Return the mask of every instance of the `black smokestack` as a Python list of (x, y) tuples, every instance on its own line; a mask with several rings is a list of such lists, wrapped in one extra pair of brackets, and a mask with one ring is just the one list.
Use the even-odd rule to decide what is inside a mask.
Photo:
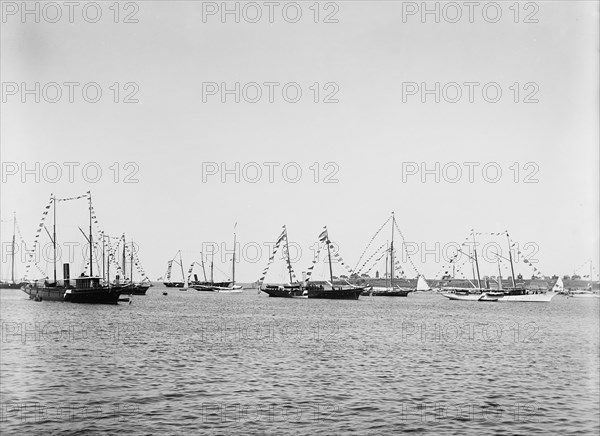
[(70, 285), (70, 266), (68, 263), (64, 263), (66, 264), (63, 264), (63, 279), (65, 287)]

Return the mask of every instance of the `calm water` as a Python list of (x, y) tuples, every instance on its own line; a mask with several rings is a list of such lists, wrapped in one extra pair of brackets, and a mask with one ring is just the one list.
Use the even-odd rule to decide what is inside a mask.
[(418, 294), (405, 298), (363, 297), (358, 301), (283, 300), (258, 296), (254, 289), (230, 295), (168, 289), (168, 296), (161, 295), (164, 288), (157, 285), (128, 305), (96, 306), (30, 301), (19, 291), (1, 291), (2, 344), (1, 369), (2, 434), (100, 433), (145, 434), (379, 434), (405, 431), (436, 434), (599, 434), (599, 300), (576, 300), (558, 296), (549, 304), (505, 304), (450, 301), (433, 294)]

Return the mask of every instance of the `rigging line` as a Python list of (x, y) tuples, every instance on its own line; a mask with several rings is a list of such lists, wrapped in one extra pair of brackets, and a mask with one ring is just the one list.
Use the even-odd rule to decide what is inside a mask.
[(89, 194), (87, 193), (76, 197), (62, 198), (55, 198), (55, 201), (66, 201), (77, 200), (83, 198), (88, 198)]
[(141, 263), (137, 254), (137, 251), (127, 245), (125, 247), (127, 254), (127, 255), (130, 259), (133, 258), (133, 262), (137, 272), (143, 277), (147, 275), (146, 274), (145, 271), (141, 265)]
[(281, 243), (284, 237), (288, 233), (284, 225), (283, 230), (277, 239), (272, 252), (269, 258), (266, 266), (263, 270), (261, 277), (258, 279), (258, 283), (262, 284), (267, 275), (271, 265), (272, 264), (279, 249)]
[(33, 247), (32, 251), (29, 253), (29, 257), (26, 264), (24, 278), (26, 281), (30, 270), (32, 265), (36, 266), (37, 268), (41, 270), (36, 261), (34, 263), (34, 258), (37, 253), (37, 249), (39, 245), (38, 240), (40, 234), (41, 228), (45, 220), (51, 206), (53, 202), (53, 195), (51, 194), (49, 201), (44, 208), (40, 222), (34, 236)]
[(230, 277), (227, 273), (223, 272), (219, 267), (213, 264), (214, 268), (215, 268), (229, 279)]
[(359, 258), (356, 265), (354, 269), (356, 269), (360, 263), (365, 254), (371, 245), (373, 241), (382, 230), (388, 223), (392, 218), (392, 216), (390, 216), (380, 227), (373, 236), (363, 251), (363, 252)]
[(414, 264), (410, 255), (406, 247), (405, 237), (401, 231), (398, 226), (397, 221), (395, 221), (395, 227), (398, 231), (402, 239), (402, 246), (407, 256), (407, 258), (412, 267), (417, 274), (417, 275), (421, 275), (419, 271)]
[[(372, 258), (376, 256), (387, 244), (388, 243), (383, 243), (378, 249), (374, 251), (371, 255), (363, 264), (356, 273), (359, 274), (362, 272), (362, 271)], [(387, 250), (387, 249), (383, 252), (385, 253)]]
[(384, 256), (386, 255), (387, 251), (386, 249), (384, 252), (382, 252), (379, 258), (375, 260), (375, 261), (371, 267), (364, 273), (368, 275), (371, 271)]

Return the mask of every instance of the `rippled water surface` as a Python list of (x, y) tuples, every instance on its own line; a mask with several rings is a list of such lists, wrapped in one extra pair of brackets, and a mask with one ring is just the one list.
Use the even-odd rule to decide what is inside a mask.
[(192, 291), (185, 292), (154, 286), (146, 296), (135, 296), (132, 305), (100, 306), (30, 301), (18, 290), (0, 291), (2, 327), (1, 374), (2, 434), (115, 434), (387, 434), (404, 431), (435, 434), (599, 434), (599, 300), (569, 299), (558, 295), (550, 304), (507, 304), (451, 301), (434, 294), (414, 294), (407, 298), (363, 297), (358, 301), (338, 301), (267, 298), (251, 290), (229, 295)]

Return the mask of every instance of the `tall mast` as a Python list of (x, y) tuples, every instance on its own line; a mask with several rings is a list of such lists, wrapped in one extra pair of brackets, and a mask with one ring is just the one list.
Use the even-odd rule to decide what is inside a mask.
[(133, 253), (134, 245), (133, 240), (132, 238), (131, 246), (130, 265), (130, 279), (132, 284), (133, 282), (133, 265), (134, 261), (133, 257)]
[(101, 231), (102, 243), (102, 279), (105, 280), (106, 280), (105, 270), (106, 268), (105, 257), (105, 236), (103, 232), (104, 231)]
[[(12, 239), (11, 260), (11, 280), (14, 285), (15, 282), (14, 276), (15, 256), (15, 242), (16, 220), (16, 214), (17, 213), (13, 212), (13, 235)], [(591, 262), (590, 260), (590, 264), (591, 266)], [(591, 273), (590, 276), (591, 278)]]
[(211, 279), (210, 281), (212, 285), (214, 282), (214, 278), (213, 274), (214, 268), (214, 247), (212, 247), (211, 256), (211, 265), (210, 274)]
[[(389, 280), (388, 271), (388, 267), (389, 251), (389, 247), (388, 245), (386, 248), (386, 252), (385, 269), (385, 286), (388, 287), (388, 278)], [(387, 245), (387, 243), (385, 244)]]
[(516, 283), (515, 278), (513, 261), (512, 256), (511, 246), (510, 242), (510, 238), (508, 232), (506, 232), (507, 237), (508, 245), (509, 258), (511, 267), (512, 280), (513, 288), (516, 288)]
[(331, 257), (330, 250), (330, 241), (328, 235), (328, 231), (327, 234), (326, 242), (327, 246), (328, 256), (329, 265), (330, 275), (332, 290), (334, 290), (334, 283), (332, 269)]
[(91, 190), (89, 193), (89, 233), (90, 255), (90, 277), (93, 277), (93, 249), (92, 228), (92, 203)]
[[(107, 255), (107, 278), (106, 276), (107, 286), (111, 287), (110, 286), (110, 267), (111, 255), (111, 251), (110, 249)], [(109, 248), (111, 248), (110, 241), (110, 236), (109, 239)]]
[(53, 260), (54, 280), (55, 285), (57, 282), (56, 257), (57, 259), (56, 246), (56, 198), (53, 194), (52, 196), (53, 202)]
[(475, 232), (474, 231), (472, 232), (474, 247), (474, 254), (477, 276), (478, 288), (481, 289), (481, 284), (480, 273), (478, 264), (478, 260), (476, 248), (475, 236)]
[(205, 268), (204, 255), (202, 251), (201, 254), (201, 264), (203, 272), (204, 280), (206, 283), (207, 279)]
[(285, 233), (286, 244), (287, 260), (288, 272), (289, 274), (290, 284), (293, 282), (292, 277), (291, 263), (290, 259), (289, 248), (289, 244), (287, 232), (287, 229), (284, 225)]
[(392, 224), (391, 235), (390, 256), (390, 286), (393, 287), (394, 269), (394, 250), (393, 246), (394, 238), (394, 234), (395, 216), (393, 211), (392, 214)]
[(123, 234), (122, 239), (123, 239), (122, 258), (122, 264), (123, 278), (124, 283), (126, 279), (126, 255), (125, 251), (126, 241), (125, 234)]
[(179, 250), (180, 260), (180, 264), (182, 275), (182, 279), (185, 283), (186, 276), (184, 272), (183, 261), (182, 257), (181, 250)]
[(499, 270), (498, 279), (498, 289), (501, 290), (503, 289), (502, 282), (502, 275), (500, 265), (500, 259), (499, 256), (497, 260), (498, 264), (498, 272)]
[(232, 263), (232, 280), (234, 286), (235, 284), (235, 262), (236, 240), (236, 234), (234, 230), (234, 239), (233, 246), (234, 244)]

